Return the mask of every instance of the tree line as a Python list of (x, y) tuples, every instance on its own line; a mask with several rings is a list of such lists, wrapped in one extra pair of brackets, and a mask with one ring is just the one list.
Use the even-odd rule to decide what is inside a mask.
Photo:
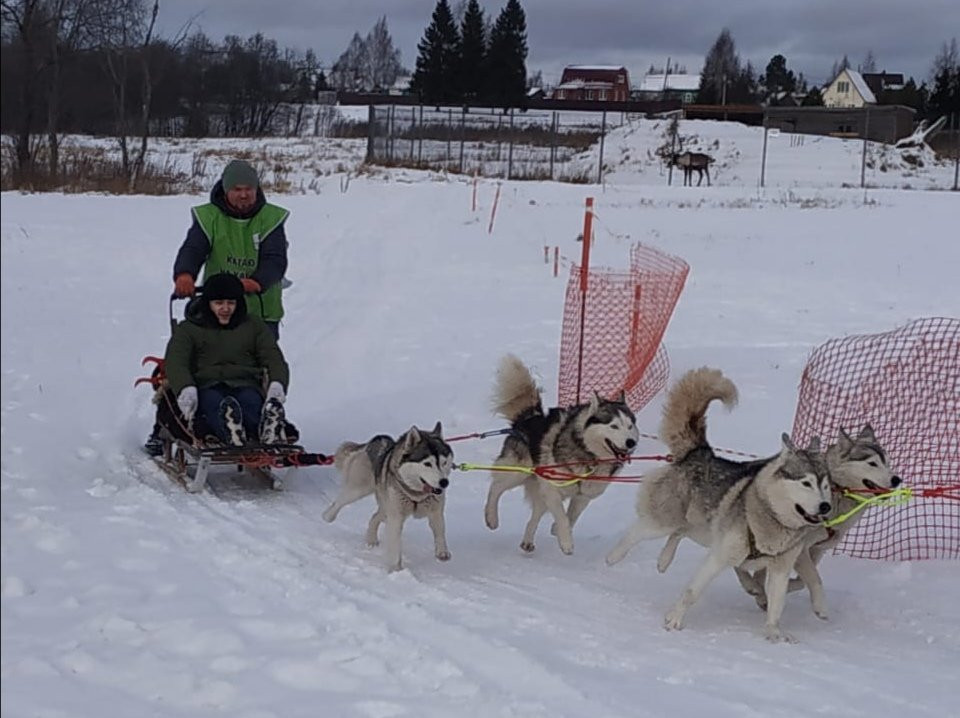
[(295, 125), (302, 119), (303, 107), (327, 86), (314, 52), (297, 53), (258, 33), (246, 38), (230, 35), (220, 43), (186, 27), (174, 37), (160, 37), (156, 30), (160, 0), (2, 0), (2, 39), (0, 51), (0, 129), (11, 138), (16, 175), (25, 182), (39, 173), (56, 179), (60, 171), (60, 142), (65, 132), (116, 137), (120, 150), (120, 172), (134, 186), (144, 167), (148, 138), (157, 133), (193, 136), (221, 135), (254, 136), (268, 133), (280, 112), (295, 114), (286, 121)]
[[(802, 74), (791, 71), (783, 54), (774, 55), (762, 73), (758, 73), (750, 62), (742, 63), (730, 31), (724, 28), (706, 54), (700, 78), (697, 102), (705, 104), (741, 104), (776, 103), (784, 95), (796, 93), (802, 97), (801, 104), (807, 106), (824, 105), (820, 88), (809, 84)], [(923, 80), (919, 86), (911, 76), (902, 86), (884, 89), (876, 99), (879, 104), (900, 104), (916, 109), (918, 118), (934, 119), (960, 111), (960, 58), (958, 54), (956, 38), (943, 44), (933, 62), (931, 87)], [(864, 60), (855, 68), (861, 73), (873, 73), (877, 71), (877, 60), (872, 50), (868, 50)], [(853, 69), (847, 54), (834, 63), (830, 71), (830, 82), (844, 70)]]

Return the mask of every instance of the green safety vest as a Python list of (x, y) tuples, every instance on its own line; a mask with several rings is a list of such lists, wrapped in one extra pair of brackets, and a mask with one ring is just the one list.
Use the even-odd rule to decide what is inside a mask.
[[(241, 279), (249, 277), (257, 270), (260, 242), (285, 221), (289, 214), (289, 210), (267, 203), (250, 219), (238, 219), (230, 217), (213, 203), (193, 207), (191, 211), (210, 243), (210, 252), (205, 262), (203, 279), (219, 273), (230, 273)], [(264, 321), (279, 321), (283, 316), (281, 281), (257, 294), (246, 294), (248, 313), (261, 317)]]

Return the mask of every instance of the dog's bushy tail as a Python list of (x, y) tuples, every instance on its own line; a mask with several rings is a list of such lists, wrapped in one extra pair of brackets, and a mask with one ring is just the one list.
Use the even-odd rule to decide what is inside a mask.
[(501, 361), (497, 372), (493, 402), (494, 411), (504, 417), (512, 423), (525, 413), (533, 409), (539, 409), (542, 414), (540, 393), (531, 373), (521, 360), (512, 354), (507, 354)]
[(674, 385), (669, 392), (664, 407), (659, 433), (660, 438), (667, 446), (676, 460), (681, 458), (697, 447), (707, 445), (705, 414), (710, 403), (716, 399), (721, 400), (727, 408), (731, 408), (737, 403), (738, 395), (736, 387), (731, 380), (725, 377), (720, 370), (704, 367), (687, 372)]
[(341, 444), (337, 449), (334, 458), (334, 464), (338, 471), (344, 471), (344, 462), (353, 454), (358, 450), (363, 448), (363, 444), (348, 441)]

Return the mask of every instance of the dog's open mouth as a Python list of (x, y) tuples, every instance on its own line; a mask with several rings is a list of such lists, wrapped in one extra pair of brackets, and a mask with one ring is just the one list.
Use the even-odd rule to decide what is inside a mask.
[(421, 478), (422, 490), (426, 493), (431, 493), (437, 495), (442, 494), (443, 490), (442, 488), (433, 486), (426, 481)]
[(822, 517), (818, 515), (812, 515), (806, 512), (800, 504), (795, 504), (795, 508), (798, 513), (804, 518), (804, 520), (811, 524), (817, 524), (822, 521)]
[(883, 490), (880, 487), (872, 481), (868, 479), (863, 479), (862, 482), (865, 488), (871, 491), (879, 492)]
[(622, 449), (618, 447), (610, 440), (606, 439), (606, 444), (611, 452), (618, 461), (626, 461), (630, 455), (630, 451)]

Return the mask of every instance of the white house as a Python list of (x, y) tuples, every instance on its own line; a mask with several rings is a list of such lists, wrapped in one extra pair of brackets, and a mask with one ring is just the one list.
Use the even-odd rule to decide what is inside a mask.
[(678, 99), (685, 104), (694, 102), (699, 89), (700, 75), (677, 73), (665, 74), (659, 73), (645, 75), (635, 93), (638, 99), (658, 100), (663, 99)]
[(863, 76), (858, 72), (848, 68), (842, 71), (838, 75), (826, 88), (822, 94), (825, 107), (846, 108), (858, 108), (876, 104), (876, 98)]

